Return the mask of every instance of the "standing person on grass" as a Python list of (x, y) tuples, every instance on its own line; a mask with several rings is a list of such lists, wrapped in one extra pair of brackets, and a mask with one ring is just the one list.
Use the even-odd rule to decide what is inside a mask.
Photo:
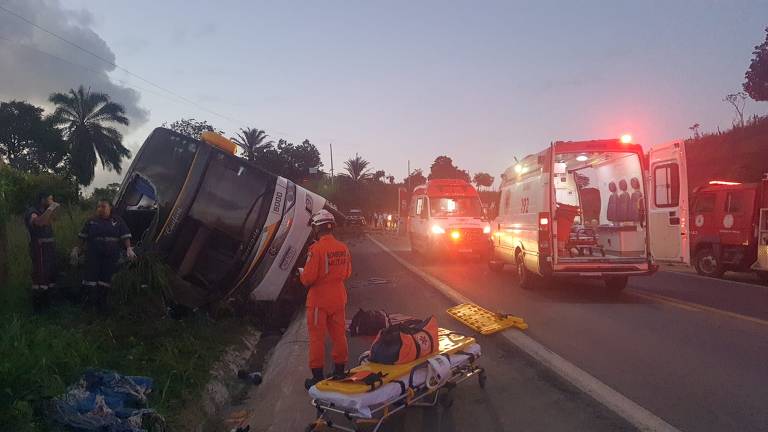
[(332, 235), (336, 224), (334, 216), (324, 209), (313, 215), (311, 222), (317, 239), (309, 248), (305, 266), (299, 269), (301, 282), (309, 288), (306, 304), (309, 339), (309, 366), (313, 377), (304, 381), (307, 389), (324, 379), (325, 337), (327, 332), (332, 341), (332, 354), (334, 365), (333, 377), (343, 377), (348, 357), (348, 348), (346, 336), (345, 310), (347, 295), (344, 281), (351, 276), (351, 257), (347, 246)]
[(25, 212), (24, 221), (29, 233), (30, 241), (29, 246), (32, 265), (32, 272), (31, 276), (32, 282), (31, 289), (33, 312), (38, 313), (50, 304), (50, 292), (55, 286), (56, 269), (55, 264), (55, 243), (52, 225), (54, 213), (59, 206), (54, 200), (52, 194), (45, 192), (41, 192), (37, 194), (36, 203)]
[(112, 215), (112, 202), (102, 198), (98, 203), (95, 217), (88, 220), (79, 234), (80, 246), (74, 247), (71, 253), (71, 258), (74, 264), (78, 261), (81, 250), (85, 248), (86, 261), (84, 278), (82, 284), (89, 304), (104, 312), (107, 307), (107, 299), (113, 274), (117, 271), (121, 250), (125, 248), (128, 259), (133, 260), (136, 256), (131, 245), (131, 234), (125, 222), (120, 217)]

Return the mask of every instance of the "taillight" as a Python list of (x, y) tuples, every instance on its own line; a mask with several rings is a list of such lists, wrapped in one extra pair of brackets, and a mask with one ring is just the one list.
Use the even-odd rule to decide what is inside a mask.
[(538, 235), (539, 253), (546, 256), (550, 254), (550, 216), (548, 212), (540, 212), (538, 215)]

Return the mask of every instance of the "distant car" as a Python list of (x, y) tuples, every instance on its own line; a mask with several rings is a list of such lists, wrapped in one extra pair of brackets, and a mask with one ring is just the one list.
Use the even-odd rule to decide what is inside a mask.
[(366, 225), (366, 220), (361, 210), (357, 209), (352, 209), (347, 212), (346, 217), (346, 222), (347, 226), (356, 226), (361, 227)]

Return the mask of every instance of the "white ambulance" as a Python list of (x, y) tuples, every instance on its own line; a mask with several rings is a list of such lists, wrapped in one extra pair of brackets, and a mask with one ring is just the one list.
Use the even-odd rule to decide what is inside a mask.
[(515, 265), (522, 288), (531, 289), (539, 280), (560, 277), (603, 279), (610, 290), (619, 291), (625, 287), (629, 276), (648, 275), (656, 271), (649, 249), (648, 214), (646, 210), (644, 157), (642, 147), (631, 143), (631, 138), (626, 136), (619, 139), (572, 142), (554, 142), (545, 150), (528, 156), (503, 172), (497, 216), (493, 222), (489, 267), (497, 272), (507, 265)]

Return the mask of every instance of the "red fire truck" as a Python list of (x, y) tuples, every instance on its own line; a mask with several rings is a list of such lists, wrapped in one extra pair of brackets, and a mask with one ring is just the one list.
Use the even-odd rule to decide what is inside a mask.
[(760, 182), (748, 183), (714, 179), (707, 184), (694, 189), (689, 196), (686, 163), (686, 150), (684, 142), (674, 142), (654, 147), (649, 154), (651, 190), (653, 194), (649, 198), (649, 223), (651, 235), (651, 249), (655, 260), (693, 265), (699, 274), (712, 277), (721, 277), (725, 271), (754, 271), (762, 281), (768, 282), (768, 174)]

